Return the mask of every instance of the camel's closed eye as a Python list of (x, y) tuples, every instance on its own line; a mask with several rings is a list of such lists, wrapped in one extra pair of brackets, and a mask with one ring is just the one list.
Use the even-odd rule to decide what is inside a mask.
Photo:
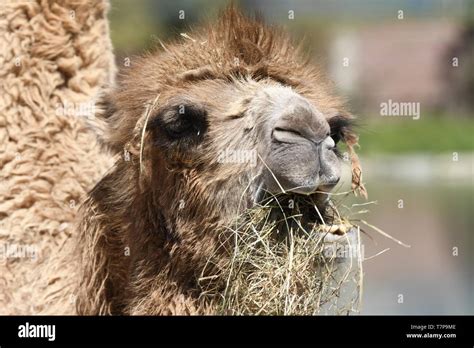
[[(197, 105), (191, 104), (181, 104), (177, 105), (173, 105), (159, 111), (148, 125), (147, 129), (151, 129), (160, 134), (165, 136), (168, 142), (176, 142), (189, 144), (198, 142), (203, 136), (207, 129), (207, 111), (203, 108)], [(158, 144), (162, 143), (158, 140)]]

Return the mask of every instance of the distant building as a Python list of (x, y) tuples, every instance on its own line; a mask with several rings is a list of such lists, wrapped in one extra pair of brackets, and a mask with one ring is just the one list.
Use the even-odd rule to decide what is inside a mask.
[(439, 20), (435, 21), (419, 20), (415, 22), (403, 21), (393, 23), (373, 24), (363, 29), (353, 29), (349, 32), (342, 32), (338, 33), (332, 43), (330, 51), (330, 74), (340, 88), (347, 91), (363, 103), (362, 107), (369, 111), (378, 112), (380, 103), (385, 102), (389, 99), (402, 102), (419, 102), (423, 108), (430, 109), (446, 106), (447, 101), (452, 82), (448, 77), (450, 71), (456, 74), (453, 58), (450, 53), (461, 34), (461, 26), (452, 22)]

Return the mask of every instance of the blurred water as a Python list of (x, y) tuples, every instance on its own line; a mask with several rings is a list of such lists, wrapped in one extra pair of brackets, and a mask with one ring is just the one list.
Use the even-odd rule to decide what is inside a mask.
[(370, 200), (378, 203), (365, 207), (371, 212), (360, 217), (412, 247), (406, 248), (382, 236), (370, 228), (364, 228), (368, 233), (362, 237), (366, 259), (389, 247), (385, 253), (364, 262), (365, 275), (362, 314), (474, 314), (474, 272), (472, 267), (474, 262), (472, 251), (474, 247), (474, 188), (472, 170), (474, 161), (472, 155), (465, 155), (456, 163), (448, 156), (429, 157), (416, 156), (367, 158), (363, 160), (366, 170), (366, 181)]

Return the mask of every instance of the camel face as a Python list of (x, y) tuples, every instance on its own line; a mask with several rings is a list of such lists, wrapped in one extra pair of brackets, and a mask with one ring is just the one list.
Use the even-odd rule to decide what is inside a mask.
[[(331, 136), (331, 128), (325, 116), (308, 100), (289, 87), (278, 83), (266, 82), (244, 81), (237, 84), (217, 82), (201, 84), (197, 87), (188, 88), (184, 96), (173, 96), (156, 111), (147, 128), (154, 132), (154, 143), (168, 161), (172, 162), (200, 164), (202, 158), (213, 157), (218, 167), (235, 167), (236, 175), (243, 175), (246, 171), (251, 176), (255, 176), (253, 185), (271, 193), (293, 192), (303, 194), (312, 194), (318, 191), (330, 191), (339, 180), (341, 172), (341, 164), (337, 155), (336, 142)], [(202, 87), (209, 92), (210, 97), (202, 98)]]
[(206, 80), (193, 84), (173, 95), (164, 95), (159, 106), (155, 108), (147, 125), (147, 130), (152, 133), (153, 150), (158, 181), (168, 176), (161, 171), (165, 168), (181, 171), (185, 168), (212, 173), (203, 185), (217, 191), (216, 183), (225, 194), (227, 187), (218, 183), (215, 179), (232, 180), (229, 176), (241, 178), (245, 182), (240, 193), (254, 196), (249, 198), (255, 203), (266, 192), (277, 194), (289, 192), (307, 195), (330, 191), (340, 179), (341, 165), (336, 146), (338, 125), (328, 123), (328, 118), (313, 103), (289, 86), (270, 80), (257, 81), (245, 78), (240, 80), (224, 81)]

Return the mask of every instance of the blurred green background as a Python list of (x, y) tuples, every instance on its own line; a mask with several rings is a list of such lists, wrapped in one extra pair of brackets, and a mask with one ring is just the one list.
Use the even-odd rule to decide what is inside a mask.
[[(473, 270), (474, 228), (474, 190), (473, 173), (474, 149), (474, 0), (396, 0), (388, 1), (366, 0), (234, 0), (247, 13), (261, 12), (268, 22), (278, 24), (286, 28), (296, 40), (304, 39), (313, 60), (324, 66), (340, 93), (346, 96), (351, 109), (359, 118), (360, 152), (370, 200), (375, 202), (365, 219), (412, 246), (407, 250), (372, 232), (363, 242), (367, 258), (386, 248), (391, 250), (363, 263), (366, 271), (363, 314), (474, 314), (474, 274)], [(188, 33), (201, 22), (215, 18), (219, 10), (225, 7), (228, 1), (206, 0), (112, 0), (110, 14), (112, 38), (119, 66), (123, 65), (124, 59), (143, 52), (156, 45), (158, 39), (165, 41), (178, 38), (180, 33)], [(381, 116), (381, 104), (389, 101), (419, 103), (421, 117)], [(350, 181), (347, 175), (340, 189), (347, 188)], [(293, 11), (294, 19), (289, 18), (289, 11)], [(401, 293), (405, 301), (398, 302)]]

